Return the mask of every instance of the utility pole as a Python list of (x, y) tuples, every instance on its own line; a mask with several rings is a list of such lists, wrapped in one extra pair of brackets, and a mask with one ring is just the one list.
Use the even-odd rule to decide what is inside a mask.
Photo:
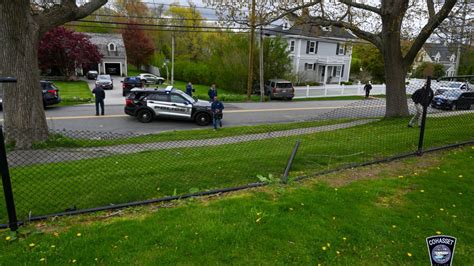
[(263, 102), (264, 100), (264, 61), (263, 63), (264, 58), (263, 47), (264, 49), (263, 40), (263, 27), (264, 26), (260, 25), (260, 37), (259, 41), (260, 47), (259, 56), (260, 78), (259, 82), (260, 90), (260, 101)]
[(175, 45), (175, 36), (173, 32), (172, 37), (172, 56), (171, 54), (172, 60), (171, 58), (172, 62), (170, 63), (172, 63), (171, 72), (171, 85), (175, 84), (174, 83), (174, 61)]
[(250, 17), (250, 29), (249, 50), (249, 57), (248, 70), (247, 99), (250, 100), (252, 92), (253, 72), (253, 53), (254, 43), (255, 23), (255, 17), (256, 1), (252, 0), (251, 12)]

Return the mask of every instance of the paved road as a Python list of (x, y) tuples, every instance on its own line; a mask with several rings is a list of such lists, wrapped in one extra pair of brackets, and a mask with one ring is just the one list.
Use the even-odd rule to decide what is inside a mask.
[[(261, 103), (224, 103), (225, 107), (223, 123), (225, 127), (230, 126), (253, 125), (283, 122), (305, 121), (326, 115), (332, 118), (347, 117), (360, 117), (375, 116), (383, 114), (384, 106), (383, 100), (362, 100), (360, 101), (277, 101)], [(138, 122), (136, 118), (124, 114), (123, 109), (125, 101), (122, 95), (121, 85), (119, 76), (114, 78), (114, 89), (106, 91), (105, 108), (105, 116), (95, 117), (95, 106), (91, 104), (64, 107), (54, 106), (46, 108), (46, 114), (49, 126), (53, 129), (96, 131), (119, 133), (153, 133), (165, 131), (203, 128), (190, 121), (176, 121), (159, 119), (151, 123), (145, 124)], [(95, 81), (88, 81), (91, 89)]]

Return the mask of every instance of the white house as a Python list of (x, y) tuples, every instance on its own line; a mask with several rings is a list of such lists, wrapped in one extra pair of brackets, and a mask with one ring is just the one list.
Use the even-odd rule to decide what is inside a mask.
[(293, 65), (293, 72), (298, 75), (299, 80), (309, 82), (317, 82), (322, 84), (333, 83), (347, 82), (349, 79), (351, 60), (352, 47), (349, 43), (357, 38), (346, 30), (335, 27), (325, 27), (306, 25), (291, 25), (291, 22), (285, 21), (281, 26), (266, 30), (266, 34), (280, 36), (288, 42), (288, 47)]
[(456, 72), (457, 67), (456, 62), (456, 49), (454, 45), (450, 45), (445, 42), (443, 43), (425, 43), (422, 48), (419, 52), (413, 66), (414, 69), (424, 62), (442, 64), (444, 68), (446, 76), (454, 76)]

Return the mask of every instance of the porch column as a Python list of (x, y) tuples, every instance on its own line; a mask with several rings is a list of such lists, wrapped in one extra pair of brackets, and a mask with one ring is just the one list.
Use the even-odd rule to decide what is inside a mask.
[(326, 85), (328, 74), (328, 66), (326, 63), (325, 68), (323, 80), (323, 84)]

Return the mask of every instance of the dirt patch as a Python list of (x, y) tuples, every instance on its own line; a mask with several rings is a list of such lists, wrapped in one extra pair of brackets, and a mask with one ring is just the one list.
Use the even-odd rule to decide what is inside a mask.
[(420, 157), (414, 157), (402, 160), (394, 161), (387, 163), (378, 164), (344, 170), (329, 174), (314, 177), (304, 181), (304, 183), (311, 183), (323, 181), (334, 187), (341, 187), (360, 180), (371, 180), (389, 177), (396, 177), (403, 178), (406, 176), (420, 175), (428, 171), (432, 168), (437, 166), (441, 163), (442, 157), (439, 153), (430, 153)]

